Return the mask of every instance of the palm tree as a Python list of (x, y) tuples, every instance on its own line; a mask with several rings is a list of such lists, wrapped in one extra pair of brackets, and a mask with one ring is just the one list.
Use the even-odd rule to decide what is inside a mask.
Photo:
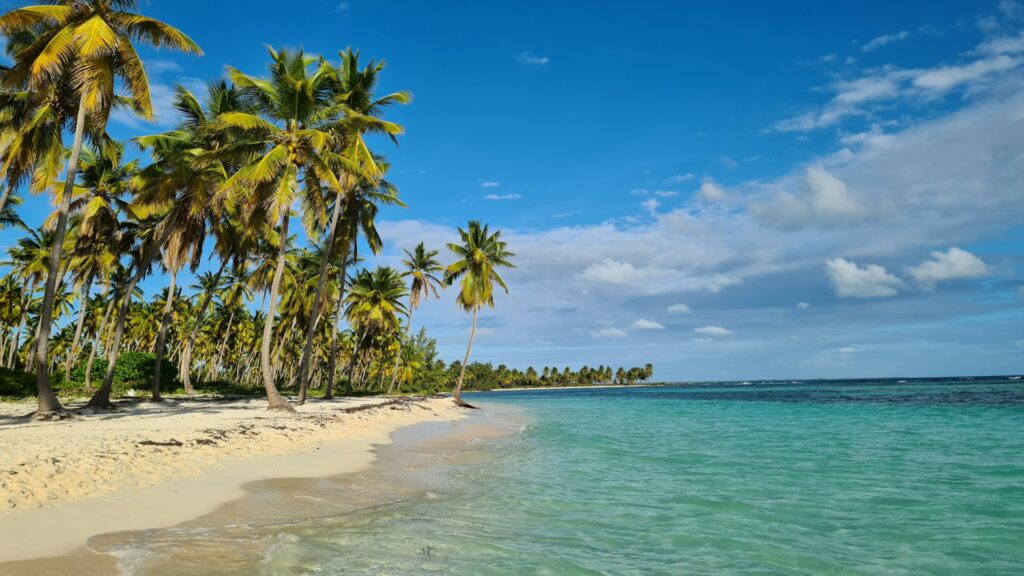
[[(408, 311), (405, 335), (402, 342), (407, 341), (411, 328), (411, 318), (413, 311), (419, 307), (424, 299), (433, 294), (435, 299), (439, 298), (437, 288), (441, 286), (441, 281), (434, 274), (443, 272), (444, 268), (436, 258), (440, 251), (426, 249), (424, 243), (420, 242), (412, 252), (405, 250), (406, 258), (401, 262), (407, 267), (402, 276), (410, 278)], [(395, 389), (402, 354), (397, 354), (395, 360), (389, 393)]]
[(239, 170), (226, 181), (224, 187), (240, 205), (260, 209), (267, 222), (276, 228), (278, 234), (276, 265), (268, 297), (268, 312), (264, 325), (260, 351), (262, 376), (270, 409), (293, 411), (292, 406), (279, 393), (275, 383), (271, 352), (275, 308), (284, 272), (291, 204), (301, 194), (304, 221), (313, 235), (326, 224), (326, 210), (321, 183), (336, 191), (343, 189), (334, 172), (336, 166), (343, 166), (355, 173), (363, 171), (335, 151), (336, 135), (344, 128), (339, 114), (342, 109), (332, 98), (333, 67), (303, 53), (271, 50), (270, 79), (252, 77), (234, 68), (227, 69), (232, 81), (257, 110), (259, 114), (238, 111), (219, 114), (217, 121), (221, 129), (241, 130), (243, 142), (234, 146), (236, 154), (246, 159)]
[(378, 267), (372, 271), (362, 270), (353, 282), (346, 297), (346, 315), (354, 330), (360, 334), (353, 357), (349, 365), (349, 380), (351, 384), (359, 356), (356, 352), (362, 349), (365, 356), (365, 349), (360, 343), (372, 343), (379, 337), (397, 331), (400, 325), (399, 314), (407, 313), (407, 309), (400, 301), (407, 293), (402, 276), (398, 271), (390, 267)]
[(515, 255), (506, 249), (506, 243), (500, 239), (500, 230), (490, 234), (488, 225), (483, 225), (478, 221), (470, 221), (467, 229), (458, 228), (461, 239), (461, 244), (448, 243), (448, 248), (459, 258), (445, 269), (444, 285), (450, 286), (461, 278), (457, 304), (464, 310), (472, 313), (472, 328), (464, 359), (461, 366), (459, 377), (453, 392), (453, 401), (459, 406), (470, 406), (460, 398), (465, 373), (476, 331), (477, 313), (482, 306), (494, 307), (494, 284), (498, 284), (508, 294), (508, 287), (498, 273), (497, 268), (504, 267), (515, 268), (509, 259)]
[(120, 78), (124, 87), (131, 95), (130, 104), (136, 113), (146, 118), (152, 117), (148, 80), (132, 41), (144, 41), (157, 47), (167, 46), (199, 54), (199, 48), (191, 39), (167, 24), (133, 13), (134, 0), (60, 0), (54, 4), (17, 8), (0, 17), (0, 32), (10, 35), (22, 35), (27, 31), (35, 34), (34, 38), (15, 55), (14, 63), (4, 76), (2, 81), (10, 88), (20, 89), (27, 86), (30, 92), (44, 93), (69, 77), (76, 81), (78, 100), (72, 148), (55, 230), (56, 236), (52, 251), (39, 321), (39, 341), (35, 347), (38, 395), (37, 417), (48, 417), (62, 413), (62, 408), (49, 383), (47, 364), (47, 346), (51, 326), (56, 285), (71, 197), (88, 116), (92, 116), (98, 132), (102, 133), (111, 109), (115, 103), (114, 78)]
[[(378, 76), (384, 67), (384, 63), (371, 61), (361, 70), (358, 63), (359, 54), (350, 48), (340, 53), (342, 64), (336, 72), (334, 89), (337, 94), (337, 100), (343, 105), (344, 121), (336, 145), (351, 162), (363, 168), (363, 174), (368, 174), (372, 180), (383, 174), (363, 140), (364, 133), (380, 133), (389, 135), (397, 144), (396, 137), (404, 131), (400, 125), (379, 119), (383, 109), (395, 103), (407, 103), (412, 99), (407, 92), (396, 92), (380, 98), (375, 97), (374, 90)], [(324, 245), (324, 256), (312, 305), (311, 318), (307, 325), (300, 366), (300, 404), (305, 402), (309, 378), (309, 365), (314, 337), (320, 317), (324, 289), (341, 212), (344, 208), (343, 195), (359, 181), (361, 174), (346, 174), (343, 180), (347, 185), (336, 190), (331, 219)]]

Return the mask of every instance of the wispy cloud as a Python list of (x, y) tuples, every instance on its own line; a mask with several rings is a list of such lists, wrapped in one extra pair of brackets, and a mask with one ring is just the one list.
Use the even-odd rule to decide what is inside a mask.
[(516, 61), (522, 64), (534, 66), (540, 66), (542, 67), (548, 65), (550, 60), (547, 56), (537, 56), (530, 52), (522, 52), (515, 57)]
[(592, 337), (598, 339), (619, 338), (623, 338), (627, 337), (627, 333), (623, 330), (615, 328), (605, 328), (589, 332)]
[(500, 195), (498, 194), (490, 194), (483, 196), (483, 200), (494, 201), (510, 201), (522, 199), (522, 195), (514, 193)]
[(340, 13), (346, 12), (351, 8), (350, 2), (346, 1), (342, 1), (335, 6), (334, 11)]
[(689, 313), (691, 312), (691, 308), (685, 304), (675, 304), (668, 307), (667, 310), (670, 314), (678, 314)]
[(655, 321), (641, 318), (636, 320), (630, 325), (630, 329), (635, 330), (664, 330), (665, 326)]
[(722, 326), (712, 325), (708, 325), (693, 329), (693, 331), (699, 334), (710, 336), (724, 336), (732, 334), (734, 332)]
[(494, 181), (483, 181), (480, 185), (484, 188), (491, 188), (500, 186), (500, 182)]
[(884, 35), (876, 37), (863, 45), (861, 49), (864, 52), (871, 52), (880, 48), (898, 41), (903, 40), (909, 37), (909, 32), (905, 30), (892, 34)]

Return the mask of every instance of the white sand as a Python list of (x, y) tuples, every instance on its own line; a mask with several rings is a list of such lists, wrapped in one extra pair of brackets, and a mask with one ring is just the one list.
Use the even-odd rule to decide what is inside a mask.
[[(21, 403), (0, 404), (0, 535), (0, 562), (67, 553), (82, 545), (89, 536), (110, 531), (171, 526), (203, 514), (219, 504), (242, 495), (241, 484), (255, 480), (284, 477), (311, 477), (352, 472), (368, 466), (373, 461), (372, 446), (388, 442), (390, 434), (401, 427), (422, 422), (456, 420), (465, 414), (445, 398), (435, 398), (406, 405), (383, 406), (354, 413), (342, 412), (347, 408), (384, 404), (383, 398), (312, 401), (292, 415), (267, 411), (263, 400), (141, 402), (122, 406), (118, 411), (83, 411), (70, 421), (35, 422), (21, 416), (33, 411), (33, 405)], [(139, 442), (171, 443), (180, 445), (152, 445)]]

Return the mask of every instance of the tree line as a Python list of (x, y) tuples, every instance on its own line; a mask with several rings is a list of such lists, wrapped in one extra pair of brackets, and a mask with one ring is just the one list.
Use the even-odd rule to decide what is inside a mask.
[[(384, 118), (389, 107), (410, 102), (407, 91), (379, 96), (374, 88), (385, 63), (372, 60), (362, 66), (359, 51), (344, 49), (336, 62), (298, 50), (268, 50), (268, 73), (259, 77), (231, 67), (198, 95), (179, 85), (173, 103), (181, 119), (173, 129), (118, 142), (106, 132), (110, 115), (121, 110), (152, 118), (149, 82), (135, 46), (142, 43), (201, 55), (198, 45), (176, 28), (138, 13), (134, 0), (61, 0), (50, 4), (17, 8), (0, 17), (9, 64), (0, 70), (0, 224), (26, 230), (7, 256), (8, 273), (0, 282), (0, 364), (35, 373), (39, 417), (60, 417), (65, 414), (52, 385), (81, 376), (92, 406), (108, 407), (122, 352), (152, 353), (151, 397), (158, 402), (165, 371), (173, 362), (185, 392), (193, 393), (197, 382), (221, 380), (264, 388), (270, 409), (293, 410), (279, 387), (294, 387), (303, 403), (312, 386), (330, 398), (334, 384), (343, 382), (347, 390), (395, 390), (415, 379), (417, 362), (409, 333), (413, 311), (444, 287), (457, 285), (456, 304), (471, 315), (472, 330), (452, 395), (459, 403), (480, 309), (494, 306), (494, 290), (509, 291), (498, 271), (514, 266), (502, 234), (475, 220), (459, 230), (460, 240), (447, 246), (454, 260), (443, 266), (437, 251), (420, 244), (405, 253), (402, 268), (364, 266), (365, 258), (383, 250), (375, 222), (380, 206), (402, 205), (397, 187), (386, 178), (391, 164), (368, 144), (368, 136), (379, 135), (396, 142), (404, 128)], [(56, 208), (39, 229), (26, 227), (15, 210), (24, 189), (51, 197)], [(141, 299), (140, 281), (162, 271), (168, 286), (148, 300)], [(177, 279), (185, 269), (195, 274), (208, 257), (213, 263), (184, 293)], [(128, 160), (128, 143), (143, 152), (141, 158)], [(308, 245), (299, 245), (295, 226), (302, 226)]]

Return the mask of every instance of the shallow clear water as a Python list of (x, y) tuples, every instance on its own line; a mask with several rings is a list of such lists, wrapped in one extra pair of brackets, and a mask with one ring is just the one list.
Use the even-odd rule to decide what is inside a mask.
[(477, 443), (477, 458), (451, 463), (421, 496), (291, 530), (265, 552), (260, 571), (269, 574), (866, 574), (1024, 574), (1024, 385), (1016, 381), (974, 381), (822, 383), (510, 392), (472, 395), (471, 401), (487, 406), (513, 405), (524, 409), (530, 422), (521, 434)]

